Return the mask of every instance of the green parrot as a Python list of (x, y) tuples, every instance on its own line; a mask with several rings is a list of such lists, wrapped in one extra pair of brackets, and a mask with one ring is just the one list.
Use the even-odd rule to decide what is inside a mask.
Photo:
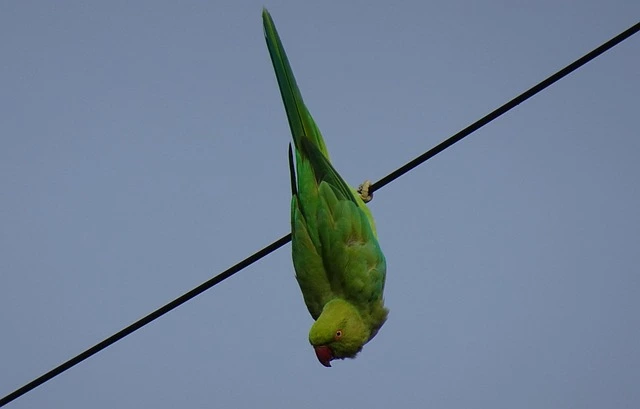
[(384, 305), (383, 296), (387, 264), (378, 242), (374, 220), (363, 198), (368, 201), (367, 184), (359, 192), (351, 188), (332, 166), (324, 140), (314, 120), (305, 106), (274, 23), (268, 11), (264, 9), (262, 15), (265, 36), (293, 138), (295, 150), (295, 170), (293, 164), (293, 153), (289, 144), (289, 159), (292, 189), (291, 214), (292, 238), (292, 257), (297, 279), (307, 308), (315, 321), (310, 330), (309, 339), (321, 364), (328, 367), (333, 359), (354, 358), (377, 333), (387, 318), (388, 310)]

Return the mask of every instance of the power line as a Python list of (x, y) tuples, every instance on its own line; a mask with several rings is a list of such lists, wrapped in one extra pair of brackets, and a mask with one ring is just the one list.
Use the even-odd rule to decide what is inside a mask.
[(628, 38), (640, 30), (640, 22), (634, 25), (585, 55), (529, 89), (457, 133), (408, 163), (371, 185), (369, 189), (370, 193), (381, 188), (459, 141), (533, 96), (569, 74)]
[[(83, 352), (0, 399), (0, 408), (111, 345), (228, 278), (286, 244), (291, 240), (291, 234), (287, 234), (269, 245), (248, 257), (221, 273), (135, 322)], [(640, 30), (639, 22), (595, 49), (490, 113), (378, 181), (371, 185), (370, 192), (378, 190), (431, 158), (538, 93), (633, 35)]]
[(207, 290), (281, 247), (291, 241), (291, 234), (287, 234), (269, 245), (248, 257), (221, 273), (142, 318), (83, 352), (23, 386), (0, 400), (0, 407), (5, 405), (17, 398), (97, 353), (158, 318)]

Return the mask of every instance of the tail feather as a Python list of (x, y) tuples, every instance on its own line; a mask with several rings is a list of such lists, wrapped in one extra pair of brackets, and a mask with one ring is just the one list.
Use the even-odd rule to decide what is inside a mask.
[[(263, 19), (264, 32), (267, 45), (274, 68), (282, 98), (293, 137), (296, 149), (300, 151), (303, 150), (301, 142), (302, 138), (307, 138), (313, 142), (328, 159), (329, 157), (327, 149), (321, 134), (305, 105), (295, 79), (286, 54), (273, 21), (267, 10), (263, 9), (262, 15)], [(304, 151), (302, 151), (303, 156), (306, 156)]]
[(291, 143), (289, 143), (288, 150), (288, 159), (290, 174), (290, 179), (292, 196), (296, 196), (297, 194), (296, 175), (294, 163), (294, 157), (292, 148)]

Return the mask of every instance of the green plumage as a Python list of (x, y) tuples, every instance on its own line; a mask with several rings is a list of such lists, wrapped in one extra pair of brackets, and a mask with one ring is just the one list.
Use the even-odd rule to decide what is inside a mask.
[(347, 184), (333, 167), (322, 135), (304, 103), (274, 24), (268, 12), (263, 9), (263, 21), (265, 35), (294, 142), (296, 169), (292, 166), (293, 194), (291, 205), (292, 253), (296, 276), (309, 312), (316, 321), (310, 330), (309, 339), (322, 363), (328, 367), (330, 359), (354, 357), (377, 332), (386, 319), (388, 312), (383, 303), (383, 293), (386, 271), (385, 259), (378, 243), (374, 222), (369, 210), (356, 191)]

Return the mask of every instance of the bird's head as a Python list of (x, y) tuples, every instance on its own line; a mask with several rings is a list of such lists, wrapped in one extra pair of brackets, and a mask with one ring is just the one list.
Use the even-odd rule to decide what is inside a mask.
[(326, 304), (321, 314), (311, 328), (309, 336), (309, 340), (314, 349), (319, 362), (326, 367), (330, 367), (330, 361), (335, 359), (354, 358), (369, 339), (370, 332), (357, 309), (351, 304), (341, 299), (334, 299)]

